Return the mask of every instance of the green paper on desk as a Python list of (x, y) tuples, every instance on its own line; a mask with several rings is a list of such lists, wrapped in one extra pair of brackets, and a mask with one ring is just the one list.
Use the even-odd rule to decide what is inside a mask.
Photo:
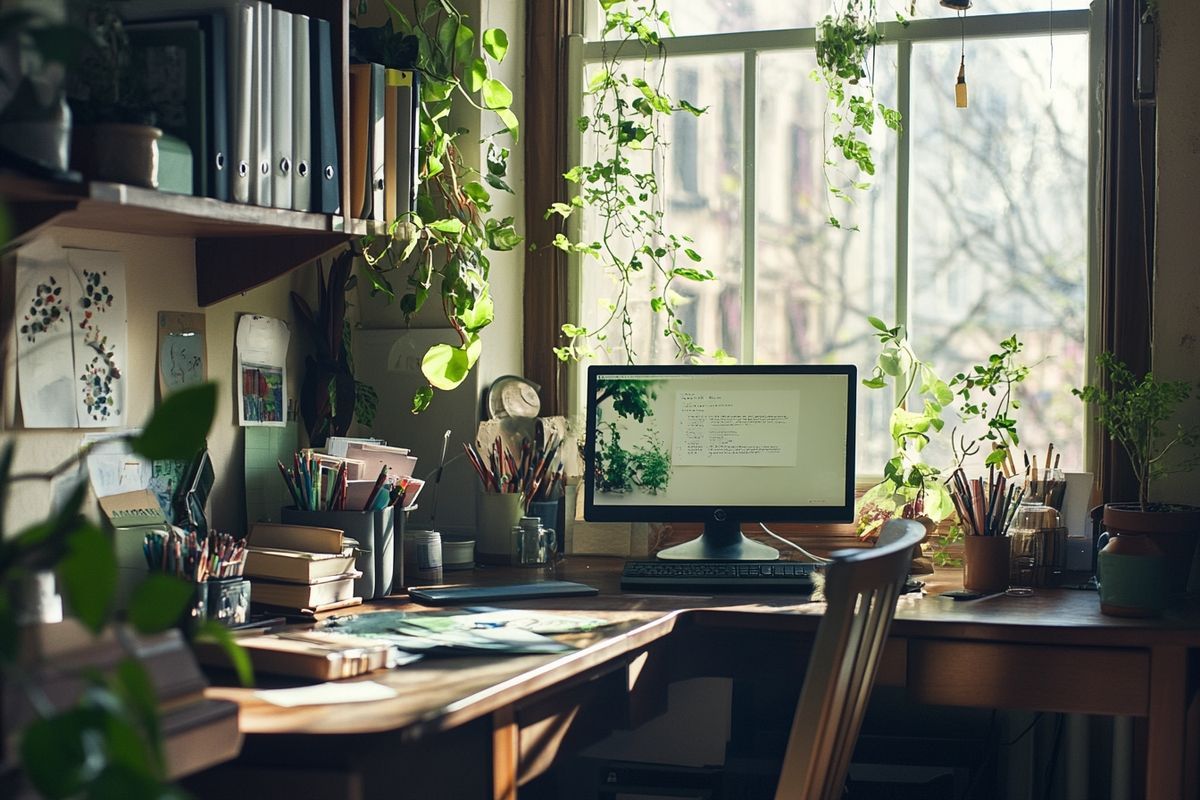
[(607, 623), (601, 620), (519, 611), (488, 609), (473, 613), (469, 611), (425, 612), (380, 612), (332, 618), (325, 625), (344, 633), (384, 638), (404, 650), (423, 652), (444, 651), (447, 655), (474, 652), (522, 654), (567, 652), (576, 648), (548, 637), (542, 633), (562, 633), (588, 631)]

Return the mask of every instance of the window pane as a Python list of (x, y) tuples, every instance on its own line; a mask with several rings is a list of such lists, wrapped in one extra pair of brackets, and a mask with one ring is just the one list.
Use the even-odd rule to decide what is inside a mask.
[(1025, 363), (1036, 363), (1021, 395), (1022, 407), (1016, 414), (1023, 445), (1038, 453), (1052, 440), (1068, 470), (1082, 466), (1083, 409), (1068, 389), (1083, 384), (1086, 317), (1087, 36), (1057, 34), (1053, 36), (967, 42), (966, 66), (970, 108), (954, 108), (953, 88), (959, 60), (959, 43), (915, 44), (913, 53), (911, 214), (910, 327), (916, 351), (948, 377), (996, 351), (999, 340), (1015, 333), (1025, 345)]
[[(869, 190), (852, 192), (853, 204), (830, 197), (822, 164), (825, 159), (825, 116), (825, 87), (807, 77), (816, 67), (813, 49), (764, 54), (760, 57), (758, 83), (760, 90), (756, 176), (757, 240), (755, 302), (755, 361), (759, 363), (855, 363), (864, 376), (873, 364), (879, 348), (865, 317), (871, 315), (892, 319), (895, 306), (895, 245), (896, 135), (879, 120), (869, 141), (877, 170)], [(869, 474), (881, 471), (888, 443), (887, 424), (893, 398), (886, 392), (859, 389), (858, 471)], [(895, 47), (880, 47), (876, 54), (876, 102), (895, 107)], [(831, 155), (830, 178), (843, 185), (847, 177), (840, 158)], [(833, 214), (847, 227), (859, 225), (860, 231), (835, 229), (826, 220)]]
[[(677, 280), (670, 285), (682, 298), (678, 315), (700, 345), (710, 350), (720, 348), (737, 357), (741, 346), (740, 323), (742, 256), (741, 160), (742, 156), (742, 59), (738, 56), (670, 58), (665, 78), (665, 89), (676, 101), (685, 99), (708, 109), (700, 118), (680, 111), (665, 119), (664, 137), (669, 144), (661, 148), (660, 196), (665, 202), (665, 232), (693, 238), (691, 246), (704, 260), (695, 266), (712, 270), (718, 280), (701, 283)], [(661, 333), (666, 316), (653, 314), (650, 307), (651, 287), (656, 277), (651, 270), (643, 270), (631, 295), (634, 350), (638, 364), (670, 363), (676, 356), (673, 343)], [(594, 330), (609, 314), (608, 306), (616, 297), (618, 288), (593, 259), (583, 258), (583, 325)], [(598, 216), (590, 211), (585, 217), (584, 241), (598, 241), (626, 258), (630, 252), (629, 237), (616, 229), (606, 233)], [(619, 324), (611, 329), (608, 343), (613, 352), (599, 355), (599, 362), (624, 363)], [(596, 138), (585, 135), (583, 153), (587, 164), (598, 157)], [(634, 170), (643, 169), (649, 164), (644, 154), (630, 156)]]

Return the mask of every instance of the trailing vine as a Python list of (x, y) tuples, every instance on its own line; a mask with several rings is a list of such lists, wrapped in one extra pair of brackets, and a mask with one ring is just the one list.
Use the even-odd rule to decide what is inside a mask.
[[(867, 138), (871, 135), (877, 118), (888, 128), (899, 133), (902, 121), (900, 113), (875, 100), (874, 87), (874, 49), (883, 40), (877, 29), (876, 0), (846, 0), (845, 7), (823, 18), (816, 26), (816, 56), (818, 67), (810, 76), (826, 88), (825, 147), (823, 169), (827, 190), (828, 224), (837, 228), (844, 227), (832, 207), (832, 199), (853, 203), (852, 192), (868, 189), (875, 172), (874, 159)], [(844, 226), (849, 230), (858, 230), (857, 226)]]
[[(467, 24), (467, 18), (448, 0), (427, 0), (421, 6), (414, 0), (411, 15), (403, 13), (391, 2), (385, 0), (390, 16), (387, 26), (358, 32), (354, 43), (364, 60), (420, 72), (420, 162), (416, 212), (390, 222), (386, 235), (364, 239), (363, 247), (371, 293), (398, 299), (406, 320), (419, 312), (432, 295), (460, 343), (433, 345), (422, 358), (422, 371), (429, 384), (419, 389), (412, 400), (414, 413), (429, 407), (435, 389), (450, 391), (460, 385), (477, 361), (482, 350), (480, 332), (494, 320), (494, 306), (489, 291), (489, 251), (511, 251), (522, 241), (511, 216), (492, 217), (492, 191), (513, 192), (505, 180), (509, 151), (500, 137), (518, 138), (520, 124), (512, 110), (513, 92), (493, 74), (493, 66), (502, 63), (508, 49), (508, 35), (500, 28), (486, 29), (478, 40), (483, 54), (476, 56), (476, 33)], [(464, 161), (458, 141), (471, 132), (450, 125), (450, 113), (457, 101), (494, 115), (500, 128), (482, 137), (487, 146), (484, 170), (475, 170)]]
[[(660, 196), (661, 149), (666, 143), (661, 127), (666, 117), (677, 112), (700, 116), (706, 111), (685, 100), (674, 100), (663, 90), (666, 61), (660, 34), (671, 31), (670, 12), (659, 10), (657, 0), (599, 0), (604, 16), (604, 53), (585, 89), (585, 97), (592, 100), (592, 113), (576, 120), (578, 131), (595, 139), (599, 156), (593, 163), (575, 165), (563, 175), (579, 189), (568, 202), (554, 203), (546, 213), (567, 219), (589, 208), (598, 220), (597, 239), (578, 242), (559, 232), (553, 246), (595, 261), (613, 280), (617, 294), (598, 324), (589, 327), (569, 322), (561, 328), (568, 344), (554, 349), (561, 361), (591, 357), (597, 347), (607, 348), (610, 332), (616, 328), (620, 346), (630, 363), (636, 358), (633, 339), (635, 321), (630, 309), (637, 279), (648, 277), (651, 311), (665, 319), (662, 328), (681, 360), (696, 361), (707, 354), (686, 329), (677, 312), (682, 297), (676, 288), (679, 281), (699, 283), (716, 279), (711, 271), (700, 266), (702, 260), (690, 237), (665, 230), (664, 198)], [(718, 350), (711, 355), (722, 359), (725, 354)]]

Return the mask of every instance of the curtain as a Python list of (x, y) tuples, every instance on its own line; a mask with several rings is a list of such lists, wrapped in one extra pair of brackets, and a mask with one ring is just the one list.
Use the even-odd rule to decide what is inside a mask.
[[(1102, 186), (1100, 280), (1101, 340), (1097, 351), (1110, 351), (1137, 375), (1144, 374), (1151, 366), (1152, 287), (1154, 255), (1156, 154), (1155, 149), (1156, 109), (1152, 103), (1135, 100), (1139, 22), (1144, 9), (1142, 0), (1110, 0), (1108, 7), (1101, 168)], [(1137, 498), (1137, 482), (1121, 447), (1110, 441), (1103, 431), (1097, 430), (1097, 479), (1104, 501), (1129, 501)]]

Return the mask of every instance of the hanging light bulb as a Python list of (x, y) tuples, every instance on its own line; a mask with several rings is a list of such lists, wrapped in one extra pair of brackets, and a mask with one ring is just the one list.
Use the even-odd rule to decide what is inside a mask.
[(955, 87), (955, 106), (958, 108), (968, 108), (968, 103), (967, 85), (965, 78), (965, 53), (961, 60)]

